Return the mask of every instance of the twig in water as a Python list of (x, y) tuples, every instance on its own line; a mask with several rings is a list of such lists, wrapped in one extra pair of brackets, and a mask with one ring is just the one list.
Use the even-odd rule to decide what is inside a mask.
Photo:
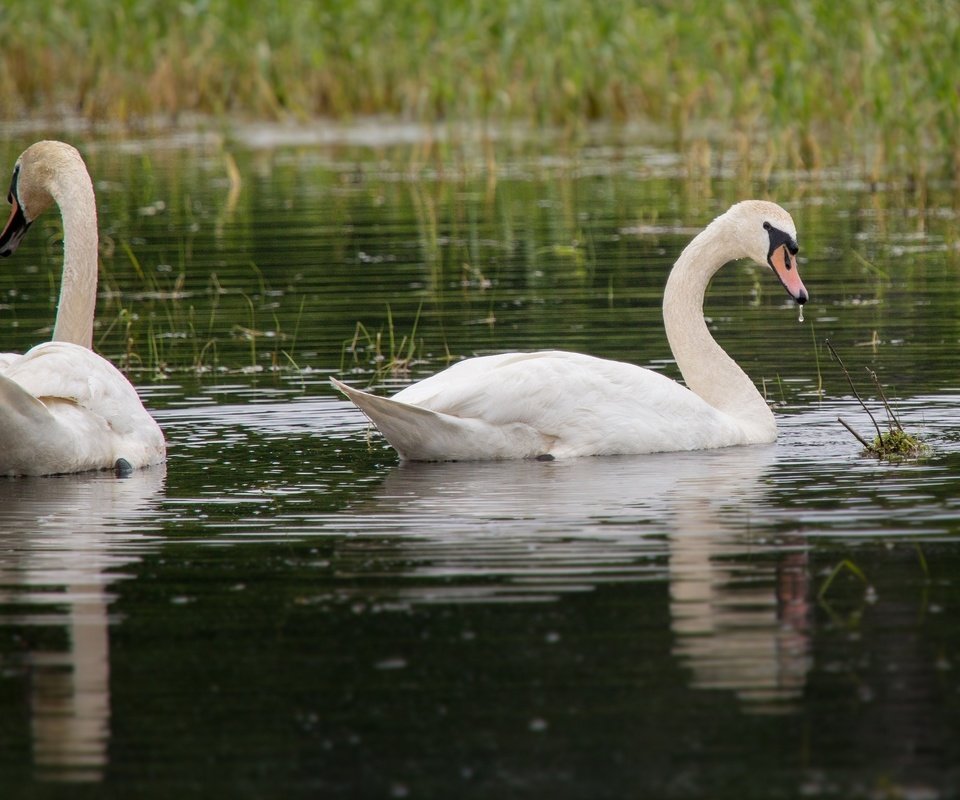
[(877, 433), (878, 437), (882, 437), (882, 433), (876, 420), (860, 396), (855, 386), (849, 373), (829, 339), (826, 339), (825, 342), (832, 356), (836, 360), (843, 372), (853, 393), (860, 404), (867, 413), (873, 423)]
[(888, 416), (888, 422), (892, 428), (895, 425), (902, 433), (904, 429), (897, 416), (893, 411), (886, 397), (878, 378), (876, 372), (868, 367), (867, 371), (872, 378), (878, 391), (880, 397)]
[(836, 420), (841, 424), (868, 450), (872, 451), (872, 446), (858, 433), (854, 430), (850, 424), (840, 417)]

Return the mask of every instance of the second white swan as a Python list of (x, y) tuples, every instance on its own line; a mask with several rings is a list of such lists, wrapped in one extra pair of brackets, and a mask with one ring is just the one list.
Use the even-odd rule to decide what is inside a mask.
[(163, 462), (165, 455), (165, 440), (157, 423), (144, 408), (135, 389), (115, 366), (91, 350), (98, 271), (98, 236), (95, 200), (91, 181), (80, 154), (71, 146), (54, 140), (33, 143), (16, 161), (8, 199), (12, 206), (11, 215), (0, 236), (0, 256), (12, 255), (35, 217), (56, 202), (63, 217), (64, 260), (60, 296), (52, 341), (40, 344), (23, 354), (0, 354), (0, 475), (40, 475), (112, 468), (124, 471)]
[(332, 383), (349, 397), (376, 426), (404, 460), (476, 460), (537, 457), (556, 458), (702, 449), (773, 442), (778, 432), (773, 413), (748, 376), (713, 339), (703, 317), (703, 299), (710, 279), (726, 262), (747, 257), (772, 270), (790, 296), (801, 306), (809, 299), (797, 269), (797, 232), (790, 214), (773, 202), (753, 200), (739, 202), (713, 221), (687, 245), (673, 267), (664, 292), (663, 311), (667, 339), (687, 387), (640, 366), (564, 351), (510, 353), (467, 359), (388, 398), (361, 391), (333, 378)]

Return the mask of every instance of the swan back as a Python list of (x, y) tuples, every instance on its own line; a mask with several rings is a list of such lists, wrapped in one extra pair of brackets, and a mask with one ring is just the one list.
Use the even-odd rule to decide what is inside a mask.
[(144, 408), (134, 388), (112, 364), (86, 348), (68, 343), (46, 342), (33, 348), (0, 375), (0, 474), (38, 475), (110, 468), (122, 457), (134, 468), (161, 463), (165, 458), (165, 441), (160, 427)]

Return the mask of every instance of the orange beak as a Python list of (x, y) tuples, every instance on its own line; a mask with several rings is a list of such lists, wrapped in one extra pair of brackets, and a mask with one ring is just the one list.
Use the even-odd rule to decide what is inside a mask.
[(793, 299), (801, 306), (810, 298), (799, 275), (796, 256), (788, 248), (785, 244), (773, 250), (769, 257), (769, 262), (781, 283)]

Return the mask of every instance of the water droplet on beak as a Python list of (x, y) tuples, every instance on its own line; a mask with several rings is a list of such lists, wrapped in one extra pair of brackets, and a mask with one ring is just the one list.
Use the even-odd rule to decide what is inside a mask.
[(798, 305), (798, 322), (803, 324), (804, 320), (804, 305)]

